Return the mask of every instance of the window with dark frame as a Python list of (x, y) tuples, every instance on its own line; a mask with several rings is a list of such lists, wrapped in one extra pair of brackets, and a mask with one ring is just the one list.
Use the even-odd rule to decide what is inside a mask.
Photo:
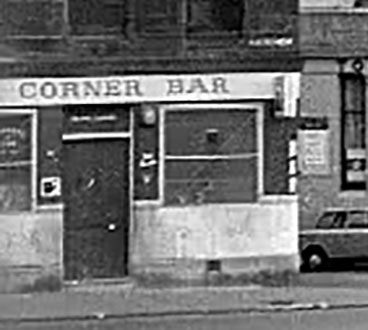
[(165, 154), (164, 158), (165, 164), (164, 200), (166, 205), (177, 205), (223, 203), (252, 203), (257, 200), (258, 174), (258, 164), (259, 158), (257, 142), (257, 125), (256, 121), (257, 111), (253, 109), (238, 109), (215, 109), (211, 112), (207, 109), (198, 109), (168, 110), (165, 115)]
[(138, 31), (143, 34), (162, 34), (171, 35), (175, 34), (180, 35), (178, 32), (180, 27), (180, 11), (181, 9), (180, 2), (176, 0), (135, 0), (137, 4), (137, 19)]
[(58, 0), (49, 1), (41, 0), (1, 0), (0, 9), (0, 24), (7, 38), (15, 38), (19, 39), (31, 37), (54, 38), (60, 38), (63, 32), (64, 24), (64, 19), (63, 15), (64, 11), (64, 0)]
[(221, 40), (234, 41), (237, 39), (245, 41), (252, 47), (280, 47), (291, 46), (295, 44), (296, 32), (297, 28), (296, 19), (298, 11), (298, 3), (294, 0), (275, 0), (271, 1), (267, 0), (186, 0), (186, 10), (185, 17), (186, 25), (185, 29), (187, 37), (193, 40), (200, 39), (212, 42), (219, 37), (225, 37)]
[(69, 21), (72, 34), (79, 35), (120, 35), (125, 33), (126, 26), (127, 22), (126, 17), (127, 7), (126, 9), (127, 1), (125, 0), (68, 0)]
[(298, 14), (298, 2), (294, 0), (275, 0), (271, 1), (267, 0), (249, 0), (247, 3), (247, 9), (245, 18), (247, 31), (250, 45), (255, 46), (271, 46), (276, 44), (280, 46), (285, 46), (294, 44), (296, 35), (295, 31), (297, 30), (296, 18)]
[(342, 185), (342, 190), (363, 190), (366, 188), (365, 175), (366, 164), (365, 125), (365, 93), (366, 85), (364, 76), (357, 74), (348, 74), (341, 77), (342, 95), (342, 113), (341, 117), (342, 141), (341, 163)]
[(216, 32), (219, 33), (223, 32), (227, 33), (232, 32), (240, 33), (243, 28), (244, 6), (244, 0), (188, 0), (187, 5), (187, 33), (212, 33)]

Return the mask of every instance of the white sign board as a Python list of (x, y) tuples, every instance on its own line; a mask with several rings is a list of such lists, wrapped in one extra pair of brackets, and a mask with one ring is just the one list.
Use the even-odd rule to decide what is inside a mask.
[(173, 75), (153, 75), (123, 76), (72, 78), (51, 78), (7, 79), (0, 80), (0, 103), (1, 107), (22, 106), (45, 106), (69, 104), (107, 104), (155, 102), (204, 101), (255, 99), (274, 99), (273, 85), (275, 77), (285, 76), (287, 82), (293, 86), (292, 92), (288, 97), (287, 104), (296, 105), (296, 100), (299, 96), (299, 73), (224, 73), (222, 74)]

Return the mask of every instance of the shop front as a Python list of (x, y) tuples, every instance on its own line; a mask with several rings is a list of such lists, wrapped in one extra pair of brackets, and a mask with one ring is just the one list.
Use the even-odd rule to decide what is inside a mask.
[(148, 273), (164, 273), (177, 278), (202, 278), (211, 268), (224, 272), (244, 272), (265, 269), (295, 269), (298, 265), (297, 239), (298, 225), (298, 209), (297, 198), (290, 189), (289, 146), (295, 132), (295, 119), (299, 94), (299, 73), (236, 73), (91, 77), (5, 79), (0, 81), (0, 137), (1, 181), (0, 186), (1, 268), (8, 272), (23, 269), (32, 270), (31, 280), (51, 273), (68, 281), (117, 278)]

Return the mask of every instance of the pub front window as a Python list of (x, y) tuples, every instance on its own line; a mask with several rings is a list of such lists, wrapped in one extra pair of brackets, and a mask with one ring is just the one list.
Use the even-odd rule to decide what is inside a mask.
[(32, 149), (31, 141), (32, 129), (32, 116), (28, 114), (18, 114), (14, 110), (13, 113), (1, 114), (0, 117), (0, 212), (19, 211), (31, 210), (31, 197)]

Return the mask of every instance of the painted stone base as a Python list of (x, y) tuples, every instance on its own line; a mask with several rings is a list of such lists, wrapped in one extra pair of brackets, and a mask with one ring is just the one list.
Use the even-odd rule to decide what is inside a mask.
[(205, 284), (211, 281), (211, 277), (221, 274), (235, 279), (242, 276), (246, 275), (250, 276), (262, 272), (268, 272), (272, 277), (272, 274), (279, 274), (284, 272), (297, 273), (299, 265), (299, 257), (294, 255), (282, 255), (278, 256), (269, 256), (240, 258), (218, 259), (220, 260), (190, 259), (162, 260), (153, 264), (136, 265), (132, 266), (132, 276), (145, 283), (152, 284), (164, 285), (168, 282), (194, 284)]
[(249, 204), (215, 204), (189, 205), (181, 207), (162, 207), (154, 205), (136, 205), (130, 243), (131, 262), (130, 267), (132, 273), (139, 277), (170, 279), (189, 281), (202, 281), (206, 279), (209, 273), (235, 274), (247, 274), (266, 271), (271, 273), (289, 271), (297, 272), (299, 266), (298, 257), (298, 201), (296, 196), (267, 196), (260, 199), (259, 203)]
[(21, 266), (17, 267), (4, 267), (0, 268), (0, 293), (22, 293), (39, 292), (43, 291), (45, 292), (58, 290), (62, 285), (62, 272), (59, 267), (45, 268), (35, 266), (33, 267), (28, 267)]
[(55, 281), (62, 278), (62, 214), (61, 210), (42, 210), (31, 213), (17, 213), (0, 215), (0, 292), (18, 292), (33, 289), (43, 289), (35, 287), (40, 285), (46, 287), (51, 284), (46, 282)]

